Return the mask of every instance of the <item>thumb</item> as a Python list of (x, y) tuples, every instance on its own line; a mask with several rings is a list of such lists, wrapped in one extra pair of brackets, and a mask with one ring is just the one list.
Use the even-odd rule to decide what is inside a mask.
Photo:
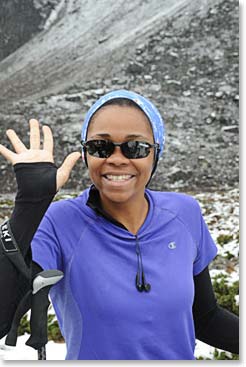
[(70, 175), (72, 169), (78, 160), (81, 156), (81, 153), (79, 152), (73, 152), (68, 155), (61, 166), (57, 171), (57, 175), (56, 179), (57, 185), (57, 190), (59, 190), (67, 181)]

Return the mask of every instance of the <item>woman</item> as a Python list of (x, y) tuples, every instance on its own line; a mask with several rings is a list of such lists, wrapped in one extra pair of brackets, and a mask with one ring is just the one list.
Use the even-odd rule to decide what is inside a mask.
[(107, 94), (99, 99), (88, 111), (82, 129), (83, 159), (88, 167), (92, 185), (75, 199), (63, 200), (50, 204), (57, 190), (67, 181), (70, 171), (81, 155), (77, 152), (72, 153), (58, 170), (53, 163), (53, 145), (51, 131), (47, 126), (43, 126), (44, 146), (40, 151), (39, 123), (35, 120), (30, 121), (30, 150), (26, 149), (13, 130), (6, 132), (17, 153), (0, 146), (0, 152), (14, 165), (18, 186), (15, 208), (10, 220), (10, 227), (26, 261), (31, 258), (29, 248), (32, 239), (32, 257), (34, 271), (55, 268), (64, 271), (65, 277), (50, 292), (60, 327), (67, 344), (67, 359), (132, 360), (144, 359), (153, 360), (194, 360), (195, 337), (219, 348), (238, 353), (238, 318), (218, 305), (214, 295), (208, 270), (208, 265), (216, 255), (217, 250), (202, 216), (200, 208), (196, 200), (187, 195), (169, 192), (159, 192), (146, 189), (163, 151), (165, 138), (163, 121), (155, 106), (145, 98), (133, 92), (119, 90)]

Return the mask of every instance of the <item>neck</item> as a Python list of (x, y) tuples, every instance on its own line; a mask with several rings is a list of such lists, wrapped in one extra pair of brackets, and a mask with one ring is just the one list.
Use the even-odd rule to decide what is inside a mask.
[(101, 203), (104, 210), (116, 220), (122, 224), (132, 233), (136, 235), (138, 231), (144, 222), (148, 213), (148, 202), (144, 195), (142, 198), (134, 201), (135, 202), (126, 203), (110, 202), (107, 200), (102, 200), (101, 198)]

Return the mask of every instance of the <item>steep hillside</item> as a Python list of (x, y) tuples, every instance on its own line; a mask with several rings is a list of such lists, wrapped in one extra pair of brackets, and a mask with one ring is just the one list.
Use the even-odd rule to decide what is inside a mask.
[(89, 80), (91, 75), (104, 76), (113, 70), (119, 70), (113, 66), (131, 53), (132, 49), (128, 50), (128, 44), (144, 40), (149, 34), (156, 32), (170, 21), (172, 16), (182, 15), (186, 12), (204, 11), (212, 1), (168, 0), (153, 0), (149, 1), (135, 0), (111, 0), (103, 1), (81, 0), (67, 0), (59, 3), (53, 16), (47, 24), (44, 31), (40, 33), (6, 59), (0, 65), (0, 86), (1, 94), (0, 101), (13, 100), (28, 97), (44, 95), (50, 92), (56, 93), (65, 87), (70, 86), (72, 82)]
[[(129, 88), (150, 97), (158, 106), (165, 120), (167, 133), (166, 148), (151, 187), (164, 190), (224, 190), (238, 186), (239, 145), (239, 129), (238, 120), (239, 90), (238, 49), (239, 45), (238, 4), (235, 0), (165, 1), (157, 0), (147, 1), (130, 0), (92, 2), (87, 0), (59, 2), (59, 7), (46, 22), (46, 29), (0, 63), (0, 116), (1, 122), (0, 141), (7, 144), (4, 130), (11, 125), (21, 136), (26, 134), (28, 118), (34, 117), (50, 125), (54, 131), (56, 147), (56, 162), (60, 163), (67, 152), (80, 148), (80, 130), (85, 112), (95, 99), (107, 91), (119, 88)], [(66, 188), (82, 190), (89, 182), (87, 170), (79, 164)], [(11, 167), (0, 157), (0, 164), (3, 174), (0, 178), (1, 191), (9, 192), (15, 189)]]

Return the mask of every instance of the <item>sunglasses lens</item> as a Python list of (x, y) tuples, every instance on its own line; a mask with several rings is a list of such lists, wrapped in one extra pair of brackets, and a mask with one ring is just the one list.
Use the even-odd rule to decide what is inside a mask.
[(91, 155), (95, 157), (102, 158), (107, 158), (111, 155), (114, 150), (114, 146), (111, 142), (103, 140), (96, 140), (92, 141), (89, 141), (85, 143), (85, 145), (87, 152)]
[[(151, 145), (147, 142), (135, 141), (130, 141), (120, 144), (121, 150), (125, 157), (129, 159), (135, 159), (144, 158), (148, 156), (150, 152)], [(120, 145), (114, 143), (110, 141), (102, 140), (92, 140), (85, 143), (84, 146), (89, 154), (95, 157), (102, 158), (108, 158), (114, 151), (116, 145)]]
[(130, 159), (135, 159), (144, 158), (148, 156), (150, 152), (150, 146), (148, 143), (136, 141), (130, 141), (122, 144), (122, 151), (125, 156)]

